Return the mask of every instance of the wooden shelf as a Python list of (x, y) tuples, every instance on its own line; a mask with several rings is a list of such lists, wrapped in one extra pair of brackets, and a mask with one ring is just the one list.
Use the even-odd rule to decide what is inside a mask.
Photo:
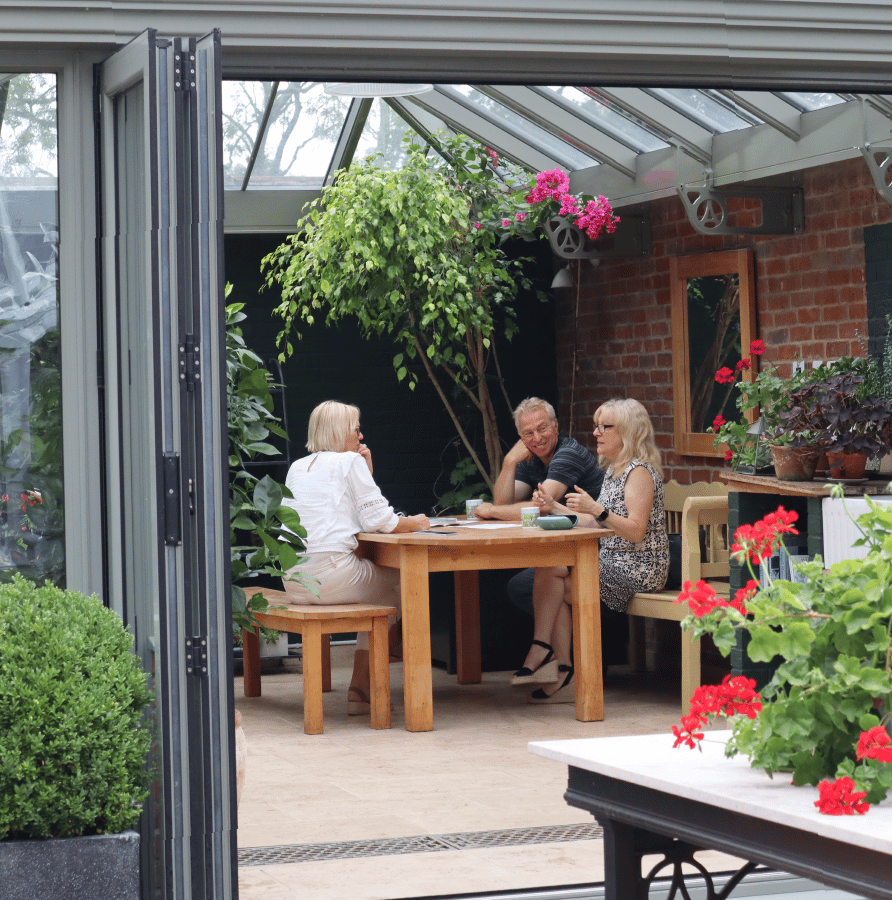
[[(719, 473), (719, 478), (728, 484), (730, 490), (745, 493), (770, 494), (786, 496), (825, 497), (830, 496), (833, 484), (817, 480), (809, 482), (782, 481), (773, 476), (747, 475), (729, 471)], [(841, 484), (845, 496), (883, 495), (888, 493), (888, 481), (883, 479), (869, 479), (860, 484)]]

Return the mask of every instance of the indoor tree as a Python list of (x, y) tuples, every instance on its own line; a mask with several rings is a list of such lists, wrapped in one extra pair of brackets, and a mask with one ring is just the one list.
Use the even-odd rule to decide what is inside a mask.
[[(509, 178), (515, 173), (486, 149), (465, 136), (435, 136), (437, 153), (406, 140), (406, 162), (400, 169), (388, 169), (375, 157), (344, 171), (307, 208), (293, 235), (262, 261), (266, 284), (282, 292), (277, 312), (285, 321), (279, 340), (284, 355), (290, 355), (302, 322), (312, 326), (318, 315), (329, 325), (353, 317), (366, 337), (390, 335), (400, 348), (393, 361), (397, 378), (414, 386), (418, 377), (412, 361), (420, 363), (451, 418), (463, 445), (490, 488), (503, 461), (492, 391), (494, 385), (511, 408), (500, 377), (494, 339), (496, 332), (510, 339), (516, 330), (513, 304), (520, 287), (530, 287), (520, 268), (524, 260), (509, 259), (503, 243), (519, 231), (504, 228), (507, 218), (521, 217)], [(484, 438), (485, 460), (481, 458), (462, 419), (456, 397), (463, 397), (478, 414)]]

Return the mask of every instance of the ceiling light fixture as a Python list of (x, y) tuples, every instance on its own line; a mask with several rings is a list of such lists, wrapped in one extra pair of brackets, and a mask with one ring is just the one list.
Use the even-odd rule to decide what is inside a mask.
[(409, 96), (425, 93), (433, 89), (433, 84), (403, 83), (327, 83), (323, 85), (325, 93), (332, 95), (361, 98)]

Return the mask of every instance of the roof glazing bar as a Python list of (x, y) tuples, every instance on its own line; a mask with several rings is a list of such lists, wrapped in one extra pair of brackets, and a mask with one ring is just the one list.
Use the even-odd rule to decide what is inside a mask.
[(456, 92), (447, 92), (439, 85), (434, 91), (406, 98), (411, 104), (416, 105), (442, 120), (457, 131), (472, 137), (530, 171), (548, 170), (560, 166), (571, 169), (566, 160), (556, 158), (549, 148), (543, 148), (533, 143), (527, 135), (517, 135), (502, 122), (496, 121)]
[(716, 93), (723, 95), (793, 141), (798, 141), (801, 135), (800, 111), (779, 97), (769, 92), (747, 91), (717, 90)]
[(263, 114), (247, 165), (241, 188), (242, 192), (246, 190), (261, 147), (263, 142), (268, 124), (279, 88), (280, 82), (275, 80), (272, 84), (269, 98), (265, 107)]
[(632, 179), (636, 179), (635, 161), (637, 154), (590, 123), (590, 117), (583, 117), (577, 109), (553, 93), (549, 95), (532, 88), (478, 86), (478, 90), (506, 106), (562, 140), (572, 144), (591, 157)]
[(648, 126), (658, 136), (683, 150), (691, 156), (704, 164), (710, 164), (712, 133), (677, 112), (658, 99), (636, 88), (617, 88), (609, 90), (601, 87), (590, 87), (588, 92), (616, 106)]
[(338, 170), (349, 167), (352, 161), (374, 100), (367, 98), (360, 99), (356, 98), (351, 101), (348, 112), (325, 177), (324, 184), (330, 184)]

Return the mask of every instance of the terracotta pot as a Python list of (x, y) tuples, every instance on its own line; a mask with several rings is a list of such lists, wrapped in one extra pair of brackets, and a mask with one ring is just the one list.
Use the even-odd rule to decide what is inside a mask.
[(828, 452), (830, 478), (838, 479), (857, 479), (863, 477), (866, 469), (867, 458), (866, 454), (851, 454), (839, 452)]
[(813, 479), (821, 452), (819, 448), (811, 447), (794, 448), (781, 445), (769, 445), (776, 476), (779, 480), (788, 481), (809, 481)]

